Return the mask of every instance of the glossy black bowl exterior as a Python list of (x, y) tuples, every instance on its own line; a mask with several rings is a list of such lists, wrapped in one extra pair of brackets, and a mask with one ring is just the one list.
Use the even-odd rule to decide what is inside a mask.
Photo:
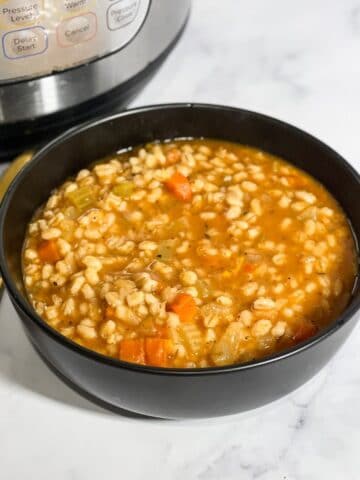
[(231, 414), (260, 406), (288, 393), (308, 380), (324, 366), (340, 347), (353, 329), (360, 304), (359, 288), (355, 287), (351, 304), (335, 324), (303, 345), (262, 361), (236, 366), (199, 370), (167, 370), (128, 364), (99, 355), (75, 344), (56, 332), (37, 316), (25, 298), (21, 272), (21, 252), (26, 226), (37, 207), (47, 199), (51, 190), (70, 176), (94, 161), (119, 149), (152, 141), (180, 137), (210, 137), (228, 140), (254, 146), (284, 158), (307, 171), (323, 183), (338, 200), (347, 214), (353, 227), (355, 237), (360, 238), (360, 210), (357, 205), (360, 197), (360, 182), (358, 174), (336, 153), (315, 138), (287, 124), (259, 114), (232, 108), (207, 105), (180, 104), (148, 107), (132, 110), (79, 127), (61, 136), (40, 151), (14, 181), (3, 202), (0, 215), (0, 258), (2, 274), (11, 299), (34, 346), (54, 369), (78, 389), (109, 405), (153, 416), (172, 418), (208, 417)]

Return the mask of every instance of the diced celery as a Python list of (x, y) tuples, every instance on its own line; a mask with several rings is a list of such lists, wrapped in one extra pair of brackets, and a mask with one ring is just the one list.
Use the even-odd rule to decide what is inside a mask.
[(96, 202), (96, 196), (94, 188), (91, 186), (84, 186), (68, 193), (67, 196), (71, 202), (79, 211), (83, 212), (92, 207)]
[(159, 246), (156, 256), (158, 259), (164, 262), (168, 262), (169, 261), (173, 258), (174, 254), (175, 246), (175, 240), (165, 240), (160, 243)]
[(201, 307), (201, 313), (203, 317), (203, 322), (206, 327), (211, 328), (215, 327), (219, 324), (227, 324), (228, 322), (233, 320), (233, 313), (231, 307), (220, 305), (215, 302), (210, 302)]
[(169, 230), (174, 233), (177, 233), (185, 231), (189, 228), (189, 223), (188, 219), (184, 218), (185, 217), (181, 217), (169, 223), (167, 227), (168, 229)]
[(196, 285), (197, 288), (200, 296), (200, 298), (206, 299), (210, 297), (211, 295), (211, 291), (210, 287), (205, 280), (198, 280), (198, 281)]
[(203, 342), (201, 333), (199, 329), (196, 325), (192, 324), (184, 324), (180, 326), (180, 331), (185, 341), (187, 347), (190, 349), (191, 353), (196, 354), (200, 352)]
[(238, 358), (241, 347), (243, 343), (246, 339), (248, 334), (248, 329), (244, 328), (241, 322), (232, 322), (227, 328), (221, 338), (217, 342), (214, 347), (211, 355), (213, 360), (215, 364), (220, 366), (230, 364), (235, 362)]
[(130, 197), (133, 192), (135, 188), (135, 184), (132, 182), (123, 182), (113, 187), (112, 191), (114, 194), (123, 198), (127, 198)]

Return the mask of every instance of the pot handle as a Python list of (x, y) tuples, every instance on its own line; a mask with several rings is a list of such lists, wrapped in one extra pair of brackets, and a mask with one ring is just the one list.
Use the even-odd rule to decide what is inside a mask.
[[(0, 203), (4, 196), (9, 186), (16, 176), (22, 169), (31, 159), (34, 153), (33, 151), (28, 151), (15, 158), (15, 159), (3, 173), (0, 179)], [(0, 299), (4, 289), (4, 284), (2, 279), (0, 276)]]

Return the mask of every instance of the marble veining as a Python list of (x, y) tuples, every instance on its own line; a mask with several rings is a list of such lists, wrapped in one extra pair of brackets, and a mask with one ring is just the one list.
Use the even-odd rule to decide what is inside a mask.
[[(41, 480), (113, 480), (124, 479), (189, 480), (358, 480), (360, 468), (359, 444), (360, 440), (360, 328), (356, 327), (351, 337), (332, 362), (307, 384), (292, 394), (260, 409), (236, 416), (214, 419), (175, 422), (141, 418), (130, 414), (115, 416), (79, 397), (53, 375), (36, 355), (25, 336), (6, 295), (0, 303), (0, 478), (6, 480), (36, 479)], [(303, 128), (328, 143), (346, 157), (356, 168), (360, 168), (360, 145), (358, 138), (360, 119), (360, 0), (306, 0), (295, 2), (280, 0), (248, 2), (236, 0), (194, 0), (192, 16), (186, 33), (159, 73), (136, 100), (135, 105), (182, 101), (192, 101), (227, 104), (268, 113)]]

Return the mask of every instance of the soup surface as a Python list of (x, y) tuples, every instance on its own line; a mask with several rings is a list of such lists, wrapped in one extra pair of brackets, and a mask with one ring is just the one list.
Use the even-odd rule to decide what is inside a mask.
[(322, 185), (300, 170), (280, 159), (255, 149), (222, 141), (200, 140), (156, 143), (111, 156), (66, 182), (53, 192), (46, 205), (41, 207), (28, 227), (23, 254), (24, 280), (31, 303), (48, 324), (68, 338), (97, 352), (126, 361), (155, 366), (188, 368), (226, 365), (260, 358), (294, 345), (311, 337), (341, 313), (348, 303), (357, 270), (355, 245), (345, 216), (337, 203)]

